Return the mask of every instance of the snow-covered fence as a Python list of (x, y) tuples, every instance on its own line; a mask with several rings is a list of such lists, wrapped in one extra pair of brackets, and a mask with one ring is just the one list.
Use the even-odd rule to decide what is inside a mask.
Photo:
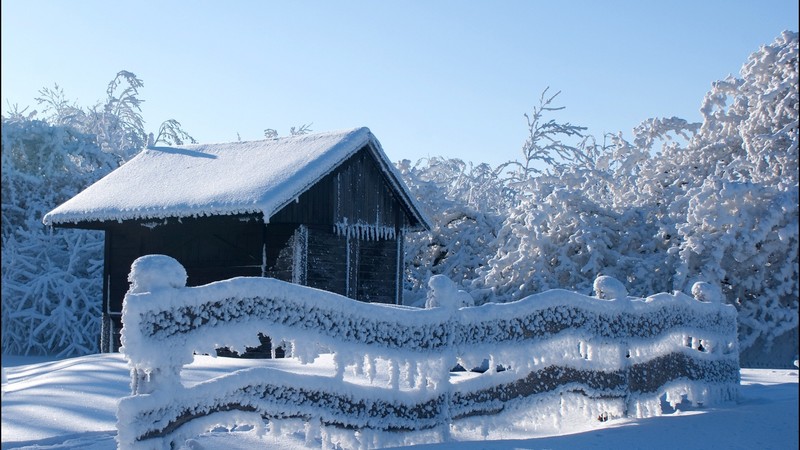
[[(235, 278), (198, 287), (185, 287), (186, 272), (175, 259), (152, 254), (134, 262), (123, 310), (122, 348), (132, 370), (132, 395), (121, 400), (118, 411), (118, 439), (121, 448), (164, 448), (220, 424), (250, 424), (261, 428), (265, 418), (274, 425), (291, 418), (304, 420), (310, 437), (329, 427), (371, 431), (436, 430), (446, 437), (452, 421), (541, 407), (556, 398), (561, 412), (568, 410), (603, 420), (630, 415), (640, 417), (660, 414), (663, 401), (674, 404), (685, 400), (706, 405), (736, 398), (739, 380), (736, 309), (720, 303), (718, 291), (698, 282), (691, 297), (681, 293), (659, 294), (643, 299), (629, 298), (617, 280), (601, 277), (595, 284), (596, 298), (556, 289), (512, 303), (460, 308), (465, 297), (449, 281), (438, 276), (431, 280), (430, 308), (423, 309), (363, 303), (323, 291), (266, 278)], [(310, 363), (322, 353), (333, 353), (334, 376), (286, 375), (267, 367), (252, 367), (188, 387), (181, 384), (180, 371), (198, 353), (213, 354), (219, 346), (241, 351), (259, 345), (258, 333), (268, 334), (276, 342), (285, 341), (291, 356)], [(484, 365), (486, 373), (452, 373), (455, 364), (468, 368)], [(376, 380), (386, 380), (383, 387), (376, 386)]]

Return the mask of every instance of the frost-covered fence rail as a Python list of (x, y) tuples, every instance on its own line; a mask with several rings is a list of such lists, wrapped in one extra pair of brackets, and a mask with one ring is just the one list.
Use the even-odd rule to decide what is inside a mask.
[[(237, 278), (198, 287), (185, 288), (186, 272), (175, 260), (154, 254), (135, 261), (123, 312), (123, 348), (132, 370), (132, 395), (121, 400), (118, 411), (120, 448), (164, 448), (220, 423), (263, 425), (264, 417), (276, 425), (282, 419), (303, 419), (311, 435), (326, 427), (386, 431), (437, 429), (445, 433), (453, 420), (560, 404), (559, 408), (594, 417), (646, 416), (660, 414), (663, 399), (674, 404), (685, 400), (705, 404), (735, 399), (739, 380), (736, 309), (719, 303), (719, 296), (707, 285), (697, 284), (692, 298), (682, 293), (654, 295), (645, 299), (632, 299), (610, 279), (598, 280), (596, 298), (556, 289), (512, 303), (456, 308), (458, 291), (439, 278), (430, 293), (442, 307), (423, 309), (362, 303), (334, 294), (267, 278)], [(214, 354), (216, 348), (225, 346), (239, 351), (258, 345), (257, 333), (268, 334), (276, 342), (284, 341), (291, 356), (311, 363), (322, 352), (334, 354), (334, 376), (279, 376), (277, 370), (260, 367), (239, 371), (189, 387), (182, 385), (179, 372), (198, 353)], [(484, 365), (485, 373), (464, 375), (450, 373), (456, 363), (467, 369)]]

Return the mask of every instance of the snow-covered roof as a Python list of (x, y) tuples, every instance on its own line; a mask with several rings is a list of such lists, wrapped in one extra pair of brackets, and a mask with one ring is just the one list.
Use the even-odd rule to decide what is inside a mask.
[(421, 226), (429, 228), (429, 222), (374, 136), (367, 127), (353, 129), (255, 141), (212, 144), (200, 144), (147, 148), (123, 165), (44, 216), (43, 222), (48, 225), (66, 225), (97, 221), (101, 222), (160, 218), (263, 213), (265, 221), (367, 144), (394, 190)]

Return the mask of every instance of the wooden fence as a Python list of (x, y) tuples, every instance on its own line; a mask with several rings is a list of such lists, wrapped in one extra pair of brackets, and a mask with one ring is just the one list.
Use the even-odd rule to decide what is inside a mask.
[[(454, 306), (424, 309), (358, 302), (335, 294), (267, 278), (238, 278), (197, 287), (186, 287), (183, 267), (166, 256), (150, 255), (131, 274), (132, 288), (126, 296), (123, 311), (122, 349), (131, 366), (132, 394), (120, 401), (118, 412), (118, 441), (120, 448), (169, 448), (218, 424), (263, 426), (264, 421), (298, 418), (314, 426), (389, 432), (439, 430), (446, 437), (450, 424), (461, 419), (506, 413), (536, 406), (536, 399), (574, 394), (586, 400), (594, 418), (641, 417), (660, 414), (663, 400), (707, 405), (736, 399), (739, 380), (736, 309), (720, 303), (707, 289), (697, 289), (696, 299), (681, 293), (659, 294), (641, 300), (624, 296), (603, 299), (560, 290), (547, 291), (513, 303), (458, 308)], [(288, 353), (303, 362), (313, 362), (321, 353), (333, 355), (335, 373), (331, 376), (285, 375), (274, 369), (255, 366), (188, 387), (181, 382), (180, 371), (197, 354), (214, 354), (216, 348), (227, 347), (240, 351), (258, 345), (258, 332), (286, 343)], [(483, 366), (485, 373), (458, 378), (451, 370), (458, 365), (468, 368)], [(385, 387), (374, 387), (369, 381), (379, 377), (388, 380)], [(433, 291), (432, 296), (451, 294)]]

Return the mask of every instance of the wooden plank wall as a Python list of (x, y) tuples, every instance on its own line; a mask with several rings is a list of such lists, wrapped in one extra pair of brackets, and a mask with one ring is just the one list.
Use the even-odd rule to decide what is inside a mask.
[[(346, 217), (349, 224), (359, 223), (382, 226), (405, 228), (410, 224), (407, 214), (386, 181), (385, 176), (379, 168), (368, 148), (365, 147), (331, 173), (326, 176), (299, 197), (296, 202), (291, 202), (270, 218), (270, 223), (290, 223), (312, 225), (332, 225), (343, 222)], [(397, 224), (398, 219), (403, 222)]]

